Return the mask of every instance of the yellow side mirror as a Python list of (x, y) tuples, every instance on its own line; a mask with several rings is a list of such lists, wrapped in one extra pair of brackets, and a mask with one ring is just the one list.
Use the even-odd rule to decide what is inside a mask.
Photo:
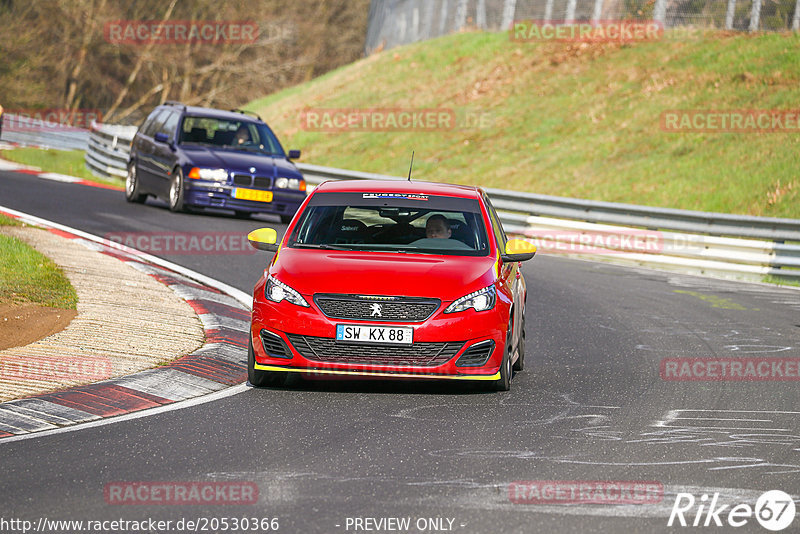
[(526, 240), (520, 239), (510, 239), (507, 243), (505, 249), (505, 253), (501, 255), (501, 259), (505, 262), (517, 262), (526, 261), (532, 259), (537, 251), (537, 247), (532, 243)]
[(269, 251), (274, 252), (278, 250), (277, 239), (277, 232), (271, 228), (260, 228), (249, 233), (247, 237), (249, 243), (253, 248), (264, 251)]

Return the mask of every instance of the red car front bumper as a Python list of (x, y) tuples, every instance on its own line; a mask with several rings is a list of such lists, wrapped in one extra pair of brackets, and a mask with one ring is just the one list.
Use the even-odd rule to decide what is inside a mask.
[[(505, 349), (509, 307), (505, 299), (499, 298), (493, 309), (481, 312), (471, 310), (449, 314), (442, 313), (450, 302), (443, 302), (429, 318), (422, 322), (379, 322), (333, 319), (326, 316), (311, 298), (309, 309), (284, 301), (276, 303), (264, 298), (264, 279), (255, 287), (251, 329), (251, 337), (255, 359), (255, 369), (263, 371), (289, 371), (314, 376), (349, 375), (394, 378), (455, 379), (468, 380), (497, 380)], [(382, 345), (336, 341), (336, 324), (410, 327), (414, 329), (413, 345)]]

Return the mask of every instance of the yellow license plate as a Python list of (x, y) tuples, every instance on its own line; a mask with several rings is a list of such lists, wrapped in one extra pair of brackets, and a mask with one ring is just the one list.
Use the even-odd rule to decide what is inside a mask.
[(233, 191), (233, 197), (237, 199), (261, 202), (271, 202), (273, 199), (273, 192), (248, 189), (235, 188)]

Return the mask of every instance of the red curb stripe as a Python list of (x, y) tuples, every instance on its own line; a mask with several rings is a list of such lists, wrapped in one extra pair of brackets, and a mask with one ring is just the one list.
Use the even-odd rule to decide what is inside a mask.
[(88, 413), (102, 417), (107, 417), (124, 414), (126, 411), (101, 403), (98, 398), (80, 391), (66, 391), (58, 393), (39, 397), (45, 400), (64, 406), (81, 410)]
[(14, 434), (3, 431), (0, 431), (0, 438), (14, 436)]
[(82, 185), (100, 188), (112, 190), (117, 191), (125, 191), (124, 187), (113, 185), (108, 184), (104, 184), (87, 180), (81, 180), (76, 183)]
[(42, 172), (41, 170), (25, 169), (15, 169), (17, 170), (12, 170), (8, 172), (20, 173), (24, 174), (37, 175), (37, 176)]
[[(118, 251), (110, 250), (102, 250), (101, 253), (105, 255), (109, 256), (124, 262), (136, 261), (131, 259), (130, 254)], [(142, 262), (136, 262), (139, 263), (144, 263)]]
[(75, 389), (52, 394), (52, 398), (45, 399), (64, 405), (77, 408), (102, 417), (107, 417), (159, 406), (159, 402), (148, 400), (132, 392), (128, 393), (126, 388), (118, 388), (115, 384), (105, 383), (95, 383)]
[(76, 239), (79, 237), (75, 235), (68, 232), (57, 229), (52, 229), (52, 227), (49, 231), (53, 234), (62, 237), (69, 239)]
[(209, 372), (195, 366), (188, 364), (180, 364), (172, 367), (186, 373), (213, 381), (219, 383), (230, 385), (234, 385), (243, 382), (247, 379), (247, 371), (240, 367), (225, 372), (219, 369), (214, 369)]
[(216, 356), (198, 355), (188, 355), (176, 361), (169, 367), (181, 370), (188, 373), (215, 381), (231, 385), (239, 383), (246, 379), (246, 368), (242, 365)]
[(120, 392), (121, 394), (141, 399), (144, 401), (154, 403), (160, 405), (171, 404), (175, 401), (137, 390), (129, 388), (121, 384), (109, 384), (108, 386), (109, 390), (115, 390)]
[(240, 331), (225, 329), (225, 331), (213, 330), (206, 331), (206, 343), (226, 343), (241, 348), (246, 348), (249, 341), (248, 334)]
[(221, 295), (230, 296), (215, 288), (186, 280), (180, 279), (167, 275), (159, 273), (150, 273), (150, 275), (158, 281), (166, 285), (180, 285)]
[(148, 400), (135, 395), (133, 392), (127, 393), (124, 389), (120, 389), (114, 384), (103, 382), (88, 385), (83, 388), (83, 392), (96, 398), (102, 403), (111, 407), (120, 409), (124, 412), (136, 411), (142, 409), (155, 407), (160, 405), (160, 403)]
[(209, 313), (220, 316), (250, 321), (251, 317), (251, 313), (246, 310), (225, 304), (203, 299), (192, 299), (187, 301), (197, 312), (198, 314), (202, 313), (203, 314)]

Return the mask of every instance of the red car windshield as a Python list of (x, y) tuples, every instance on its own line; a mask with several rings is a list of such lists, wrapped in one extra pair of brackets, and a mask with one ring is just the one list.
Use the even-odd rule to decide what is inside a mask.
[(424, 195), (365, 193), (321, 193), (314, 196), (304, 211), (287, 245), (294, 248), (311, 248), (475, 256), (487, 256), (489, 251), (486, 229), (478, 200)]

